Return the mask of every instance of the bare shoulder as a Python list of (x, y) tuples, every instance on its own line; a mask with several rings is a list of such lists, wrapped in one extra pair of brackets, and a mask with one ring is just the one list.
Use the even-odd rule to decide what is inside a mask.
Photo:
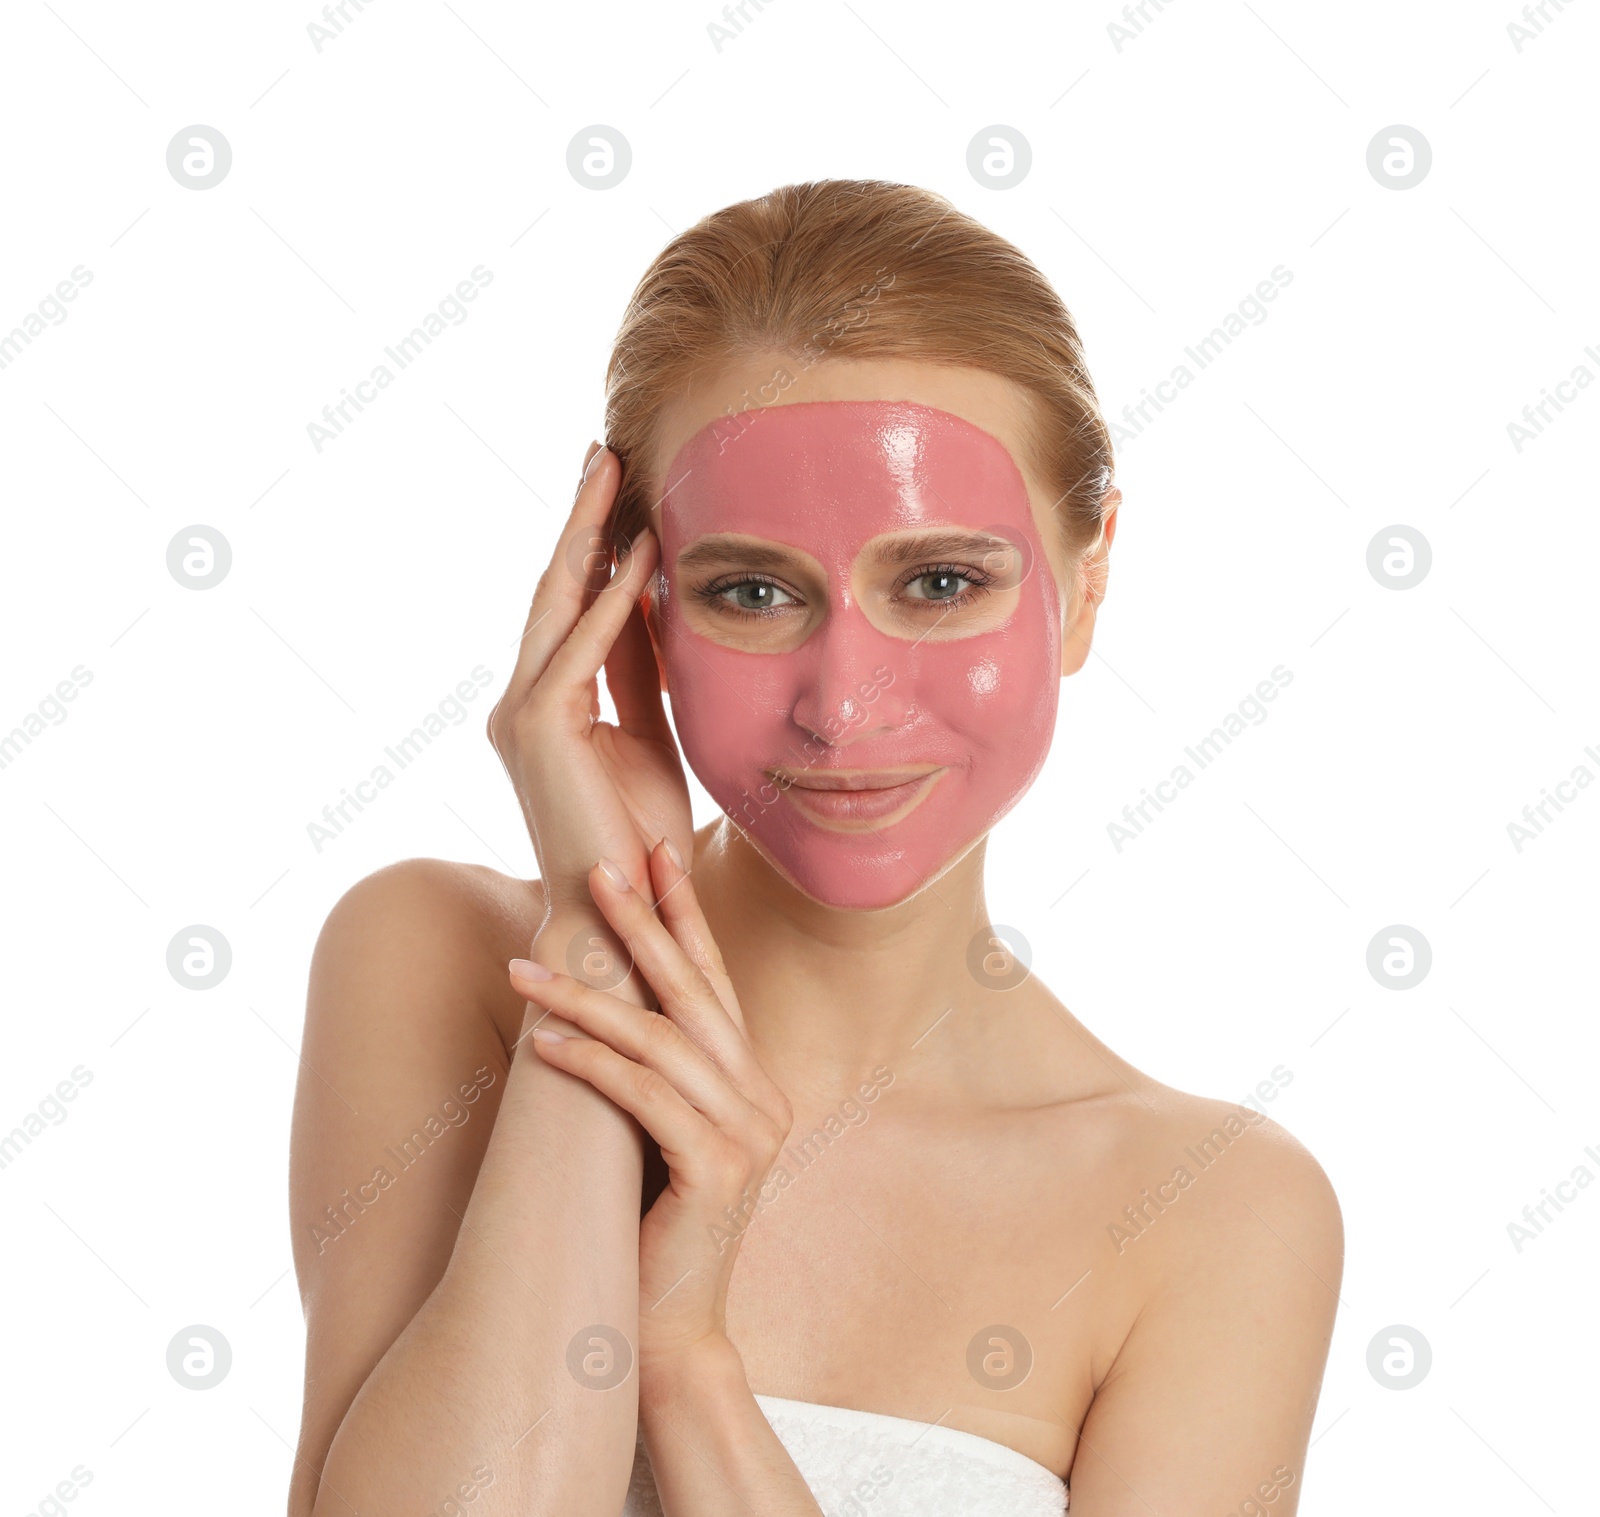
[(403, 928), (415, 927), (418, 913), (446, 928), (489, 923), (520, 931), (530, 920), (536, 925), (543, 901), (540, 881), (512, 877), (481, 865), (427, 857), (414, 857), (393, 863), (362, 878), (344, 892), (331, 910), (323, 936), (342, 935), (347, 928), (381, 929), (386, 923)]
[[(1322, 1165), (1301, 1141), (1259, 1107), (1186, 1093), (1151, 1081), (1145, 1098), (1126, 1120), (1125, 1152), (1137, 1157), (1140, 1179), (1107, 1236), (1119, 1255), (1147, 1252), (1153, 1265), (1152, 1284), (1164, 1288), (1169, 1282), (1169, 1266), (1185, 1267), (1199, 1258), (1232, 1259), (1228, 1277), (1243, 1282), (1260, 1276), (1269, 1259), (1277, 1270), (1311, 1272), (1336, 1296), (1343, 1259), (1343, 1218), (1335, 1190)], [(1147, 1240), (1164, 1246), (1140, 1249)], [(1244, 1256), (1263, 1262), (1247, 1267)]]
[(1340, 1299), (1344, 1246), (1342, 1215), (1332, 1184), (1316, 1158), (1282, 1123), (1249, 1106), (1179, 1092), (1152, 1081), (1139, 1116), (1127, 1118), (1131, 1157), (1117, 1177), (1121, 1188), (1099, 1243), (1099, 1255), (1132, 1292), (1126, 1330), (1098, 1375), (1072, 1476), (1073, 1501), (1109, 1513), (1144, 1511), (1126, 1495), (1130, 1487), (1158, 1509), (1226, 1508), (1255, 1491), (1286, 1515), (1295, 1511), (1310, 1430)]
[(370, 998), (339, 993), (345, 983), (359, 977), (367, 983), (413, 990), (401, 1004), (437, 1004), (436, 993), (446, 991), (451, 1005), (470, 999), (489, 1012), (509, 1043), (515, 1039), (524, 1004), (509, 987), (504, 967), (509, 958), (526, 954), (544, 911), (541, 883), (512, 877), (483, 866), (418, 856), (391, 864), (357, 881), (338, 899), (325, 920), (312, 961), (312, 988), (332, 994), (312, 994), (312, 1010), (346, 1008)]
[(525, 1006), (508, 983), (506, 961), (527, 952), (544, 907), (538, 885), (474, 865), (414, 857), (373, 872), (347, 889), (328, 913), (313, 953), (290, 1146), (291, 1243), (307, 1319), (306, 1383), (294, 1509), (311, 1511), (316, 1473), (357, 1391), (442, 1276), (495, 1122)]
[(1339, 1205), (1327, 1174), (1306, 1146), (1268, 1112), (1294, 1076), (1280, 1064), (1240, 1102), (1218, 1099), (1173, 1088), (1125, 1060), (1051, 995), (1045, 1004), (1075, 1036), (1055, 1043), (1070, 1050), (1072, 1060), (1064, 1066), (1047, 1048), (1035, 1062), (1034, 1087), (1071, 1091), (1067, 1099), (1050, 1103), (1062, 1123), (1041, 1153), (1053, 1165), (1060, 1163), (1060, 1139), (1069, 1139), (1079, 1177), (1102, 1200), (1115, 1200), (1114, 1211), (1122, 1213), (1122, 1253), (1131, 1241), (1158, 1235), (1154, 1223), (1182, 1213), (1198, 1228), (1239, 1213), (1246, 1204), (1284, 1216), (1290, 1210), (1325, 1243), (1342, 1239)]
[(1329, 1177), (1307, 1147), (1269, 1112), (1294, 1075), (1280, 1064), (1239, 1102), (1193, 1094), (1168, 1085), (1122, 1058), (1041, 986), (1044, 1006), (1072, 1036), (1040, 1045), (1026, 1076), (1006, 1074), (1033, 1098), (1028, 1103), (1050, 1111), (1049, 1139), (1036, 1147), (1041, 1174), (1058, 1174), (1067, 1155), (1071, 1203), (1062, 1221), (1081, 1238), (1086, 1214), (1099, 1223), (1099, 1245), (1120, 1261), (1115, 1275), (1131, 1307), (1182, 1269), (1196, 1251), (1239, 1248), (1249, 1236), (1270, 1237), (1274, 1228), (1328, 1279), (1335, 1279), (1342, 1264), (1343, 1229), (1339, 1204)]
[(1205, 1097), (1183, 1096), (1175, 1105), (1173, 1132), (1189, 1133), (1183, 1157), (1192, 1160), (1195, 1180), (1211, 1175), (1218, 1179), (1216, 1213), (1219, 1220), (1233, 1208), (1243, 1207), (1270, 1229), (1273, 1218), (1296, 1227), (1302, 1240), (1327, 1263), (1342, 1263), (1342, 1216), (1331, 1180), (1310, 1150), (1283, 1125), (1257, 1108)]

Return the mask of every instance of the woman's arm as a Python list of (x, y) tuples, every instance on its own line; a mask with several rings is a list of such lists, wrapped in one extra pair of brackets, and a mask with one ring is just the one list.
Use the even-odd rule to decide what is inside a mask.
[(707, 1341), (670, 1364), (656, 1364), (641, 1385), (639, 1412), (665, 1517), (746, 1517), (753, 1511), (765, 1517), (820, 1517), (821, 1508), (751, 1392), (739, 1354), (726, 1339)]
[(586, 1081), (635, 1118), (659, 1145), (670, 1179), (641, 1224), (639, 1242), (639, 1404), (651, 1461), (666, 1517), (819, 1517), (820, 1508), (747, 1385), (741, 1358), (725, 1333), (725, 1296), (741, 1238), (727, 1239), (725, 1221), (765, 1181), (791, 1127), (791, 1104), (758, 1062), (745, 1037), (739, 1002), (681, 861), (664, 839), (648, 856), (654, 909), (606, 859), (589, 872), (590, 893), (662, 1006), (659, 1014), (595, 990), (564, 974), (544, 975), (521, 963), (510, 967), (517, 989), (564, 1021), (565, 1037), (541, 1026), (529, 1036), (540, 1057)]
[(1231, 1167), (1197, 1177), (1179, 1212), (1155, 1225), (1150, 1240), (1162, 1235), (1159, 1280), (1100, 1386), (1084, 1423), (1070, 1477), (1072, 1517), (1148, 1517), (1152, 1510), (1177, 1517), (1243, 1510), (1291, 1517), (1299, 1505), (1306, 1451), (1337, 1309), (1343, 1254), (1342, 1220), (1333, 1188), (1315, 1159), (1280, 1126), (1266, 1121), (1227, 1155)]
[[(357, 884), (331, 912), (314, 957), (292, 1143), (291, 1200), (294, 1245), (308, 1328), (305, 1406), (289, 1510), (291, 1517), (429, 1509), (466, 1495), (481, 1516), (591, 1513), (615, 1517), (624, 1499), (636, 1438), (637, 1371), (606, 1392), (580, 1382), (568, 1369), (567, 1348), (580, 1330), (602, 1323), (636, 1343), (641, 1140), (632, 1122), (590, 1087), (534, 1058), (525, 1039), (507, 1068), (506, 1037), (517, 1019), (494, 948), (524, 951), (526, 926), (501, 911), (497, 942), (484, 942), (497, 902), (463, 867), (417, 859)], [(554, 922), (541, 933), (534, 956), (563, 964), (566, 932)]]
[[(468, 1091), (472, 1059), (492, 1046), (483, 1026), (469, 1034), (474, 992), (441, 942), (476, 942), (468, 925), (379, 886), (358, 888), (330, 916), (314, 964), (296, 1116), (292, 1186), (297, 1260), (308, 1319), (307, 1404), (293, 1515), (389, 1511), (471, 1500), (481, 1516), (593, 1513), (616, 1517), (631, 1471), (637, 1416), (637, 1292), (643, 1141), (635, 1125), (599, 1092), (532, 1055), (522, 1031), (499, 1036), (503, 1079), (468, 1142), (434, 1151), (460, 1136), (440, 1101)], [(533, 959), (567, 969), (569, 947), (608, 935), (581, 882), (596, 857), (604, 852), (644, 881), (648, 844), (667, 834), (692, 842), (687, 786), (661, 700), (660, 678), (638, 600), (657, 564), (657, 543), (646, 529), (620, 559), (603, 532), (622, 475), (619, 459), (592, 444), (568, 521), (535, 590), (509, 686), (489, 717), (487, 734), (507, 768), (539, 859), (544, 922), (532, 944)], [(644, 1005), (649, 990), (633, 976), (617, 990), (618, 1004)], [(601, 667), (618, 712), (616, 725), (598, 720)]]

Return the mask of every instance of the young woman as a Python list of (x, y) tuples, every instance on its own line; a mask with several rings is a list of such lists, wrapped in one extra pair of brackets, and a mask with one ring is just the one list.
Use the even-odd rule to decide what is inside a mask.
[[(1110, 446), (1070, 315), (1021, 253), (935, 195), (904, 185), (831, 181), (789, 187), (713, 215), (669, 244), (634, 293), (608, 370), (607, 447), (592, 446), (569, 519), (535, 593), (515, 672), (488, 725), (529, 822), (540, 879), (415, 859), (362, 880), (332, 910), (314, 958), (291, 1162), (294, 1244), (308, 1326), (306, 1390), (291, 1517), (352, 1512), (701, 1517), (1006, 1513), (1090, 1517), (1294, 1511), (1341, 1278), (1338, 1202), (1314, 1158), (1261, 1113), (1168, 1088), (1115, 1055), (1011, 955), (984, 911), (985, 836), (1037, 777), (1054, 732), (1060, 681), (1085, 662), (1116, 525)], [(678, 744), (723, 814), (694, 831)], [(598, 721), (602, 666), (619, 721)]]

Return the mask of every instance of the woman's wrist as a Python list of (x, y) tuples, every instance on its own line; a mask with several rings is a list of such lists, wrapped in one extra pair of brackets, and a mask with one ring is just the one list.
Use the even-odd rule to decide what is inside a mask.
[(712, 1415), (733, 1405), (753, 1400), (740, 1353), (723, 1334), (715, 1334), (668, 1355), (641, 1354), (639, 1404), (642, 1419), (657, 1415), (676, 1423), (684, 1415)]
[(627, 949), (596, 905), (584, 909), (563, 906), (550, 908), (533, 937), (529, 958), (553, 971), (581, 981), (591, 988), (611, 993), (631, 1003), (655, 1010), (655, 1000), (642, 975), (637, 972)]
[(823, 1512), (749, 1387), (741, 1357), (726, 1336), (715, 1334), (669, 1356), (641, 1354), (639, 1415), (663, 1507), (669, 1511), (693, 1511), (704, 1517), (742, 1517), (757, 1511), (765, 1517), (820, 1517)]

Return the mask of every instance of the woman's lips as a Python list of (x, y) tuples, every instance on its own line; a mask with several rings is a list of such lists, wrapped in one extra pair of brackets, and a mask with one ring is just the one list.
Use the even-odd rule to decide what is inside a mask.
[(813, 822), (826, 829), (842, 832), (875, 831), (900, 821), (923, 800), (946, 769), (942, 766), (925, 765), (882, 770), (774, 770), (770, 773), (788, 800)]

